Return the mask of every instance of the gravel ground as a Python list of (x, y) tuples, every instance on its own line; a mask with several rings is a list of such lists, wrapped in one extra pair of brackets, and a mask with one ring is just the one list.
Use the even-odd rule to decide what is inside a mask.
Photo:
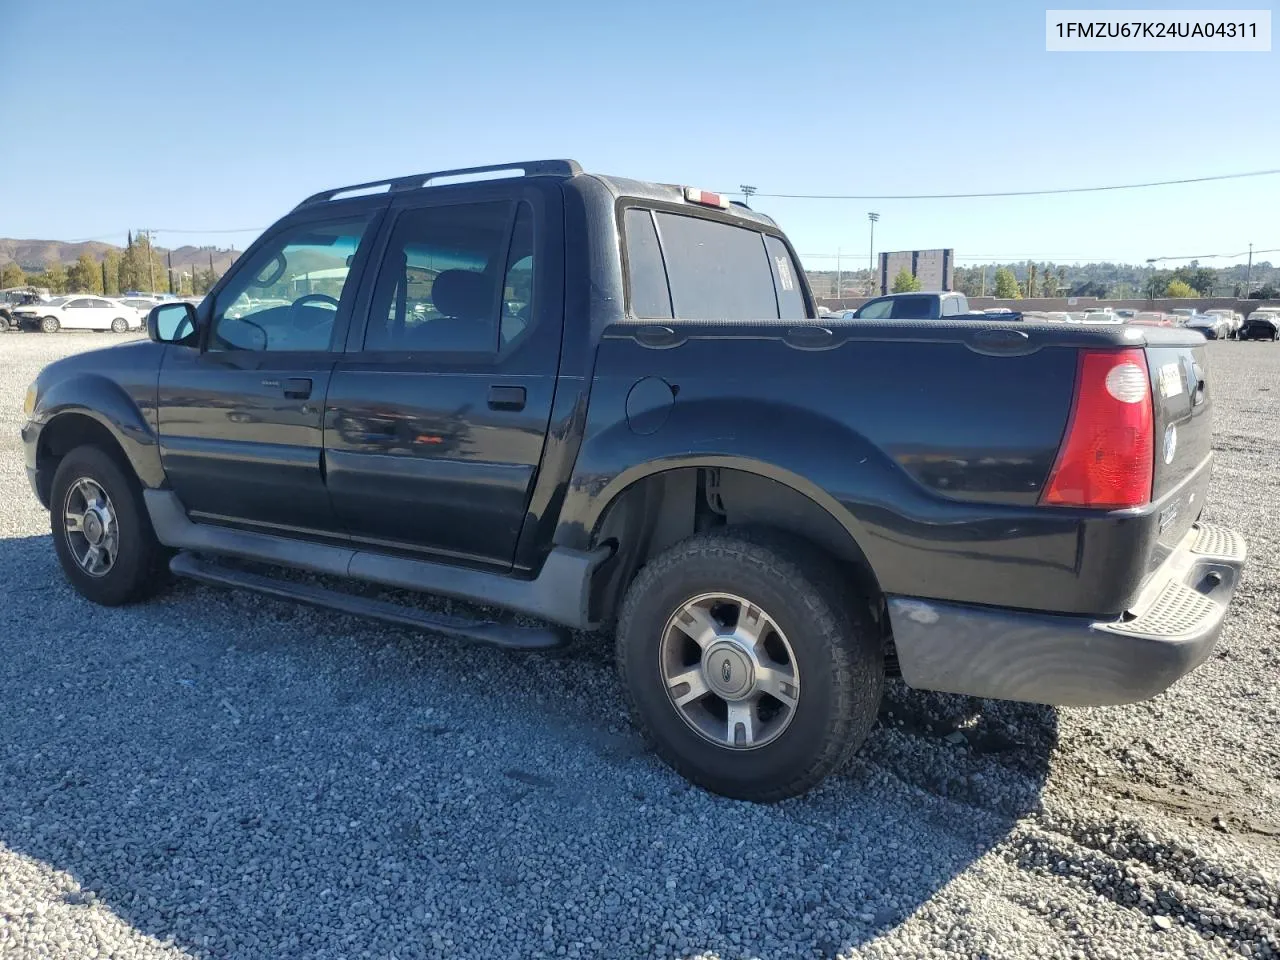
[(606, 637), (582, 637), (561, 656), (512, 655), (251, 596), (182, 583), (151, 605), (109, 611), (80, 600), (63, 581), (48, 538), (48, 519), (28, 490), (17, 431), (23, 388), (46, 361), (105, 342), (99, 335), (2, 334), (0, 347), (0, 568), (5, 572), (0, 627), (0, 957), (819, 957), (1280, 957), (1280, 697), (1276, 567), (1280, 545), (1280, 345), (1211, 343), (1220, 458), (1207, 517), (1246, 531), (1252, 553), (1218, 652), (1193, 677), (1149, 703), (1114, 709), (1058, 710), (891, 689), (879, 726), (849, 768), (806, 797), (768, 808), (725, 800), (689, 788), (647, 753), (625, 718)]

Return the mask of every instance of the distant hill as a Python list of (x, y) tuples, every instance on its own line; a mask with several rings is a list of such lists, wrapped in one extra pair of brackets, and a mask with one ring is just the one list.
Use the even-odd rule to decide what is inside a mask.
[[(123, 253), (123, 248), (103, 242), (72, 243), (49, 240), (0, 239), (0, 267), (13, 260), (27, 273), (43, 271), (49, 261), (56, 258), (66, 265), (73, 263), (86, 252), (96, 261), (101, 262), (112, 248)], [(235, 259), (232, 251), (213, 247), (183, 246), (172, 250), (172, 259), (175, 270), (188, 272), (193, 266), (206, 271), (212, 254), (214, 270), (221, 276)], [(164, 257), (169, 253), (168, 249), (157, 246), (156, 250)]]

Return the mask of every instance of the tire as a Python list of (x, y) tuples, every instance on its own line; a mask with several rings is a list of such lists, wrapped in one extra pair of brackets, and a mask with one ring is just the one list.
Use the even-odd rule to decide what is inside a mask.
[[(50, 496), (51, 529), (56, 553), (69, 582), (85, 598), (103, 606), (116, 606), (147, 599), (167, 583), (167, 552), (157, 540), (144, 506), (140, 484), (100, 447), (85, 445), (74, 449), (63, 458), (54, 475)], [(110, 531), (112, 525), (90, 520), (82, 482), (106, 495), (115, 530), (115, 556), (108, 568), (100, 572), (90, 572), (81, 560), (94, 535)], [(66, 518), (70, 512), (82, 516), (80, 533), (71, 532)]]
[(111, 324), (111, 330), (113, 333), (120, 334), (127, 332), (128, 328), (127, 320), (118, 317), (114, 319)]
[(8, 315), (0, 314), (0, 333), (6, 332), (11, 329), (12, 323)]
[[(876, 719), (884, 683), (884, 655), (878, 632), (866, 608), (857, 603), (833, 561), (803, 542), (769, 532), (732, 529), (688, 538), (647, 563), (629, 587), (618, 618), (616, 661), (636, 721), (659, 757), (691, 782), (729, 798), (770, 803), (804, 793), (843, 765), (865, 739)], [(734, 674), (754, 676), (766, 665), (764, 657), (744, 674), (725, 657), (713, 674), (709, 663), (728, 640), (713, 640), (701, 648), (674, 626), (677, 612), (708, 594), (738, 597), (763, 612), (777, 630), (759, 632), (775, 649), (780, 636), (798, 687), (780, 686), (797, 696), (788, 714), (783, 701), (766, 697), (752, 706), (722, 698), (712, 688), (718, 673), (725, 683), (738, 682)], [(668, 678), (684, 669), (697, 674), (707, 692), (682, 711), (668, 691), (668, 683), (685, 698), (694, 690)], [(728, 709), (749, 709), (752, 728), (760, 734), (758, 746), (743, 745), (745, 726), (732, 725), (735, 744), (728, 743)], [(684, 664), (670, 662), (672, 642), (686, 644)], [(723, 740), (715, 743), (694, 725), (705, 721)], [(723, 625), (715, 635), (726, 637)]]
[(51, 316), (46, 316), (40, 322), (40, 329), (45, 333), (53, 334), (59, 331), (60, 327), (60, 322), (57, 317)]

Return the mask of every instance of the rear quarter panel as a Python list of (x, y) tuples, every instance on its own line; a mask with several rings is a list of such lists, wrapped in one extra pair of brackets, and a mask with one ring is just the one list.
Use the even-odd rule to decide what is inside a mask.
[[(1036, 507), (1068, 419), (1079, 344), (1118, 345), (1119, 333), (1020, 325), (1017, 338), (996, 332), (1000, 325), (979, 321), (914, 323), (853, 321), (823, 324), (832, 334), (823, 347), (796, 347), (787, 327), (777, 324), (671, 324), (675, 343), (663, 348), (646, 347), (636, 336), (644, 324), (611, 325), (600, 343), (582, 444), (567, 493), (558, 539), (587, 541), (609, 500), (647, 473), (692, 464), (737, 468), (789, 483), (836, 515), (867, 556), (885, 592), (1082, 614), (1122, 610), (1141, 579), (1149, 550), (1149, 522), (1132, 515), (1115, 515), (1085, 531), (1082, 511)], [(646, 376), (666, 380), (676, 397), (658, 426), (627, 421), (627, 396)]]

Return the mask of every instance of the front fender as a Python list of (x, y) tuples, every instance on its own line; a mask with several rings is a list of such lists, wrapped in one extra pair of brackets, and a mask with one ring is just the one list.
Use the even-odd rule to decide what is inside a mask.
[(50, 430), (57, 430), (61, 418), (72, 416), (87, 417), (105, 429), (119, 446), (145, 487), (154, 488), (162, 486), (165, 480), (154, 425), (154, 393), (148, 404), (146, 396), (136, 397), (115, 381), (98, 374), (78, 372), (47, 384), (40, 384), (37, 406), (23, 435), (27, 443), (28, 466), (36, 469), (40, 437)]

